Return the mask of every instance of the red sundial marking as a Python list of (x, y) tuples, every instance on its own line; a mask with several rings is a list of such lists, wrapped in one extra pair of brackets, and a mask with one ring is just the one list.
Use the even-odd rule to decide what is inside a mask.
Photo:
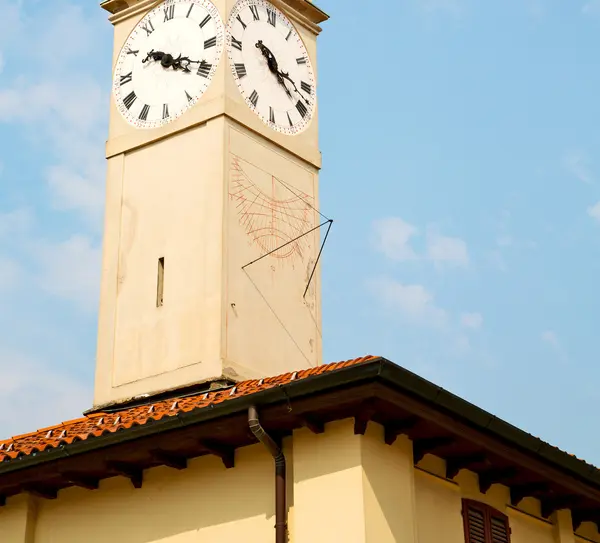
[[(238, 158), (234, 157), (231, 164), (232, 174), (229, 195), (235, 202), (240, 224), (252, 241), (264, 254), (268, 253), (302, 235), (313, 227), (313, 208), (314, 198), (294, 187), (289, 190), (276, 176), (271, 176), (271, 194), (264, 193), (249, 177), (241, 166)], [(305, 251), (310, 247), (310, 240), (307, 235), (274, 252), (270, 256), (277, 259), (303, 259)]]

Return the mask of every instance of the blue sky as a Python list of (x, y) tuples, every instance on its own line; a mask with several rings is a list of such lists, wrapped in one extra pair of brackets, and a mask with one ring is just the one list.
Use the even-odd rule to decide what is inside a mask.
[[(524, 429), (600, 466), (599, 439), (593, 431), (600, 399), (597, 328), (600, 317), (600, 121), (598, 50), (600, 0), (503, 0), (413, 0), (353, 3), (323, 0), (318, 4), (332, 16), (320, 38), (319, 68), (321, 145), (324, 163), (321, 179), (321, 211), (335, 220), (323, 259), (324, 360), (348, 359), (368, 353), (383, 355)], [(0, 253), (0, 436), (7, 437), (78, 416), (92, 401), (104, 185), (104, 147), (111, 68), (112, 27), (97, 4), (63, 0), (52, 2), (0, 0)]]

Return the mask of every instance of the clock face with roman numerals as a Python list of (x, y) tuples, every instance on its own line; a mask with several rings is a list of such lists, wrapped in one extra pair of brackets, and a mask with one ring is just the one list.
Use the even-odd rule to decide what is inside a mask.
[(292, 135), (302, 132), (308, 125), (313, 115), (316, 101), (315, 77), (311, 62), (303, 41), (287, 17), (266, 0), (239, 0), (231, 11), (227, 27), (227, 45), (231, 71), (241, 94), (252, 111), (256, 113), (265, 124), (282, 133)]
[(158, 127), (176, 119), (197, 102), (209, 86), (222, 54), (224, 39), (224, 27), (218, 11), (209, 0), (167, 0), (146, 14), (130, 34), (119, 55), (114, 72), (113, 91), (117, 107), (125, 119), (136, 128), (146, 129)]

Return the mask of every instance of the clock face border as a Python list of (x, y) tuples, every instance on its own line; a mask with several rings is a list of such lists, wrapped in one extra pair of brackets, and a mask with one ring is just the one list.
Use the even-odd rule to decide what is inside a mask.
[[(306, 130), (314, 117), (316, 109), (316, 77), (308, 51), (301, 37), (293, 24), (283, 12), (266, 0), (238, 0), (231, 10), (226, 27), (226, 40), (229, 65), (232, 76), (241, 95), (249, 109), (258, 116), (265, 125), (280, 133), (291, 136), (298, 135)], [(290, 107), (285, 110), (274, 110), (269, 105), (269, 110), (262, 112), (257, 109), (254, 92), (245, 90), (243, 80), (248, 76), (244, 68), (247, 62), (241, 63), (244, 54), (240, 41), (244, 42), (243, 35), (255, 22), (267, 24), (267, 12), (271, 12), (278, 23), (279, 31), (272, 24), (267, 28), (274, 27), (270, 32), (279, 32), (282, 38), (296, 50), (299, 56), (294, 58), (297, 65), (302, 67), (304, 75), (302, 81), (296, 81), (297, 87), (302, 87), (301, 92), (306, 96), (310, 96), (310, 104), (298, 99), (306, 108), (305, 114), (301, 113), (302, 106), (295, 106), (290, 100)], [(257, 21), (251, 10), (251, 5), (262, 9), (262, 20)], [(263, 73), (272, 78), (275, 83), (275, 75), (268, 73), (265, 59)], [(280, 114), (287, 113), (283, 118), (283, 122), (277, 122), (276, 112)], [(303, 95), (294, 92), (293, 87), (286, 81), (290, 87), (290, 91), (297, 97)], [(260, 55), (260, 51), (252, 45), (251, 52)], [(280, 71), (289, 70), (289, 67), (282, 66)], [(310, 87), (310, 91), (304, 94), (303, 90)]]
[[(218, 9), (210, 0), (165, 0), (148, 12), (135, 26), (126, 39), (118, 55), (113, 72), (112, 94), (116, 107), (125, 121), (131, 126), (138, 129), (152, 129), (164, 126), (179, 118), (198, 102), (210, 86), (222, 58), (225, 45), (225, 26)], [(206, 18), (200, 17), (196, 20), (192, 19), (203, 30), (207, 23), (214, 25), (214, 36), (212, 32), (210, 38), (215, 44), (210, 46), (211, 52), (209, 68), (204, 64), (201, 71), (199, 63), (190, 64), (189, 68), (192, 72), (191, 76), (201, 78), (199, 88), (190, 89), (191, 95), (185, 90), (186, 102), (175, 111), (168, 111), (166, 118), (164, 104), (152, 104), (151, 106), (162, 107), (162, 114), (159, 119), (147, 120), (133, 114), (132, 105), (128, 106), (128, 97), (132, 95), (122, 88), (123, 73), (126, 69), (129, 75), (134, 74), (129, 79), (135, 78), (136, 61), (140, 61), (147, 52), (139, 50), (137, 55), (132, 46), (141, 35), (143, 42), (150, 35), (144, 27), (148, 28), (149, 21), (153, 22), (156, 30), (172, 21), (164, 22), (163, 15), (167, 18), (167, 11), (171, 7), (184, 6), (189, 7), (185, 18), (189, 18), (193, 8), (198, 6), (206, 11)], [(182, 73), (173, 73), (169, 76), (180, 76)], [(199, 44), (203, 34), (199, 33), (198, 38)], [(157, 16), (160, 23), (156, 25)]]

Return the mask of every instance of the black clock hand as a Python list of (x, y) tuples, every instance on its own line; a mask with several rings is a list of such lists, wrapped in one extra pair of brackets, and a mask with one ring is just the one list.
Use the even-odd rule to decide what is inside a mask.
[(148, 62), (149, 60), (160, 61), (162, 67), (166, 69), (171, 68), (176, 71), (180, 69), (185, 72), (190, 72), (188, 65), (194, 63), (201, 63), (201, 61), (195, 61), (188, 58), (190, 57), (183, 57), (180, 55), (175, 59), (171, 54), (158, 51), (151, 50), (147, 55), (145, 59), (142, 59), (142, 63)]
[(286, 93), (291, 100), (292, 98), (291, 93), (285, 84), (284, 79), (281, 74), (279, 70), (277, 61), (275, 57), (271, 51), (263, 44), (262, 40), (260, 40), (254, 45), (260, 50), (263, 55), (267, 60), (267, 64), (269, 69), (277, 78), (279, 84), (284, 88)]
[(281, 71), (279, 73), (278, 71), (278, 76), (284, 79), (286, 79), (293, 85), (294, 89), (299, 96), (309, 105), (310, 104), (309, 100), (305, 98), (303, 94), (300, 92), (295, 83), (289, 76), (289, 73), (285, 73)]

